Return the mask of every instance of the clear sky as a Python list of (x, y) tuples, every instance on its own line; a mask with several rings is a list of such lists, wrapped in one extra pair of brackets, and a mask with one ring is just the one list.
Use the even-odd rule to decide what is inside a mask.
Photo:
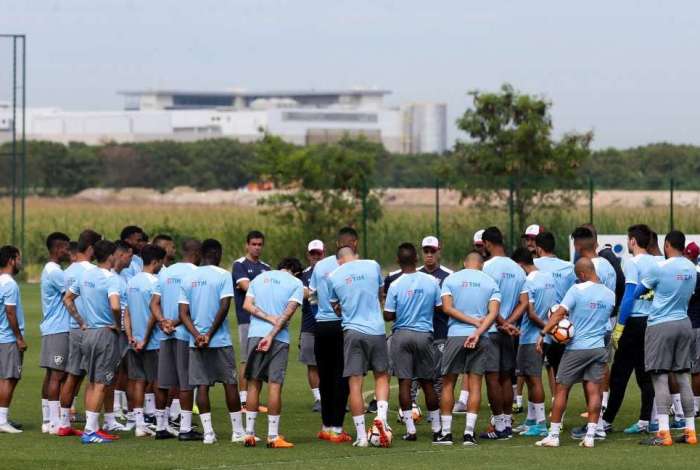
[[(197, 89), (244, 88), (329, 88), (375, 86), (393, 90), (388, 103), (429, 100), (448, 103), (451, 141), (460, 136), (453, 122), (470, 103), (465, 92), (472, 89), (495, 90), (506, 80), (524, 92), (544, 95), (554, 102), (553, 114), (557, 132), (594, 130), (596, 147), (614, 146), (625, 147), (660, 141), (700, 144), (700, 1), (608, 0), (569, 1), (441, 0), (0, 0), (0, 32), (20, 32), (28, 35), (28, 105), (81, 110), (122, 108), (117, 89), (172, 87)], [(0, 70), (6, 70), (7, 52), (2, 51)], [(6, 99), (6, 89), (2, 89), (0, 99)]]

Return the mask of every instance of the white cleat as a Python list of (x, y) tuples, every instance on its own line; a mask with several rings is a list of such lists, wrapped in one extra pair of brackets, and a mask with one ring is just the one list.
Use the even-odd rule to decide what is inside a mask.
[(589, 448), (594, 448), (595, 440), (595, 438), (586, 436), (579, 444), (580, 447)]
[(136, 438), (137, 437), (151, 437), (155, 435), (155, 434), (156, 433), (146, 426), (136, 426), (134, 430)]
[(244, 433), (239, 433), (233, 432), (231, 438), (231, 442), (234, 443), (244, 443), (245, 441), (246, 434)]
[(123, 426), (126, 432), (134, 430), (136, 426), (136, 422), (133, 420), (127, 420), (127, 421)]
[(353, 443), (353, 447), (356, 447), (365, 448), (369, 447), (369, 443), (367, 439), (359, 439)]
[(560, 445), (558, 436), (548, 435), (548, 436), (541, 440), (536, 442), (535, 445), (539, 447), (559, 447)]
[(166, 431), (170, 434), (175, 437), (178, 437), (179, 433), (180, 432), (168, 424), (165, 428)]
[(206, 444), (213, 444), (217, 441), (215, 433), (205, 433), (203, 437), (203, 443)]
[(49, 427), (49, 434), (52, 435), (57, 435), (59, 430), (60, 426), (55, 425), (51, 424)]
[(108, 432), (123, 432), (128, 431), (127, 427), (119, 422), (115, 422), (109, 425), (105, 425), (104, 430)]
[(24, 432), (21, 430), (16, 428), (9, 423), (5, 423), (1, 425), (0, 426), (0, 433), (8, 433), (13, 434), (20, 433)]
[(48, 422), (43, 422), (41, 426), (41, 429), (42, 433), (47, 434), (50, 432), (50, 423)]

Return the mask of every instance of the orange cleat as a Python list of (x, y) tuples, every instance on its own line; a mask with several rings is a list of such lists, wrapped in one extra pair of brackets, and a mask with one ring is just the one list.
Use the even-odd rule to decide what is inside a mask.
[(246, 434), (245, 438), (244, 439), (244, 447), (255, 447), (256, 445), (256, 438), (254, 435)]
[(97, 435), (102, 438), (114, 441), (120, 439), (120, 436), (108, 433), (102, 429), (100, 429), (96, 431)]
[(60, 427), (58, 430), (57, 435), (61, 437), (65, 437), (74, 436), (81, 437), (83, 433), (82, 431), (75, 429), (71, 427)]
[(685, 429), (683, 435), (679, 437), (675, 442), (680, 443), (692, 445), (696, 445), (697, 444), (697, 440), (696, 431), (694, 430), (690, 431), (692, 430)]
[(267, 447), (270, 448), (293, 448), (294, 444), (291, 443), (286, 441), (283, 437), (284, 436), (277, 436), (276, 438), (272, 440), (268, 437), (267, 443)]
[(318, 439), (323, 440), (330, 441), (331, 439), (331, 433), (332, 432), (328, 431), (320, 430), (317, 435)]
[(333, 443), (339, 443), (352, 442), (353, 440), (351, 436), (347, 433), (343, 431), (343, 432), (340, 433), (330, 432), (330, 437), (328, 440)]

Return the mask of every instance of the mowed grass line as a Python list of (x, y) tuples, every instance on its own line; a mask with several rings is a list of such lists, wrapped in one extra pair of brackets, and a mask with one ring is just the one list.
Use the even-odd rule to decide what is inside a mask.
[[(60, 438), (41, 434), (40, 389), (43, 372), (38, 366), (40, 339), (38, 325), (40, 318), (39, 287), (35, 284), (22, 284), (22, 294), (26, 315), (26, 333), (30, 348), (24, 358), (23, 378), (18, 387), (11, 409), (11, 417), (25, 424), (25, 432), (18, 435), (0, 434), (0, 469), (62, 468), (199, 469), (205, 470), (266, 467), (275, 468), (463, 468), (470, 467), (495, 469), (532, 468), (663, 468), (688, 468), (700, 458), (700, 449), (678, 446), (671, 448), (645, 448), (638, 445), (638, 439), (618, 432), (592, 450), (577, 448), (577, 442), (564, 435), (560, 449), (542, 449), (533, 447), (536, 439), (518, 437), (505, 442), (480, 442), (480, 447), (467, 449), (459, 445), (449, 448), (436, 448), (430, 444), (430, 425), (425, 421), (418, 425), (419, 442), (407, 443), (400, 440), (404, 426), (395, 423), (396, 414), (392, 411), (391, 416), (395, 439), (391, 449), (354, 449), (349, 444), (335, 445), (318, 441), (316, 435), (320, 425), (320, 416), (310, 411), (312, 402), (306, 379), (305, 367), (298, 362), (298, 346), (299, 315), (293, 321), (292, 344), (287, 380), (284, 390), (280, 432), (297, 445), (294, 449), (276, 450), (260, 447), (251, 449), (230, 443), (230, 425), (221, 387), (216, 387), (212, 393), (214, 427), (220, 441), (210, 447), (202, 444), (134, 438), (132, 434), (124, 435), (118, 442), (100, 446), (84, 446), (75, 438)], [(636, 386), (631, 381), (626, 402), (616, 424), (621, 429), (635, 420), (640, 398)], [(577, 416), (583, 407), (581, 387), (576, 387), (572, 393), (572, 401), (566, 423), (566, 432), (583, 421)], [(464, 415), (455, 417), (453, 427), (455, 439), (459, 440), (464, 424)], [(258, 434), (264, 437), (267, 431), (266, 415), (259, 415), (257, 426)], [(477, 428), (484, 429), (489, 414), (484, 400)], [(397, 409), (396, 390), (392, 389), (391, 410)], [(346, 429), (355, 434), (349, 415), (346, 419)], [(372, 379), (367, 379), (366, 392), (372, 388)]]

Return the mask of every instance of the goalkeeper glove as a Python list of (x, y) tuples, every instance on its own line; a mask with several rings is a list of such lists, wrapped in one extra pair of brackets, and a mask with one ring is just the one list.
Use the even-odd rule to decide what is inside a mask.
[(625, 326), (621, 324), (617, 323), (612, 333), (612, 340), (614, 348), (617, 349), (618, 347), (619, 341), (623, 333)]

